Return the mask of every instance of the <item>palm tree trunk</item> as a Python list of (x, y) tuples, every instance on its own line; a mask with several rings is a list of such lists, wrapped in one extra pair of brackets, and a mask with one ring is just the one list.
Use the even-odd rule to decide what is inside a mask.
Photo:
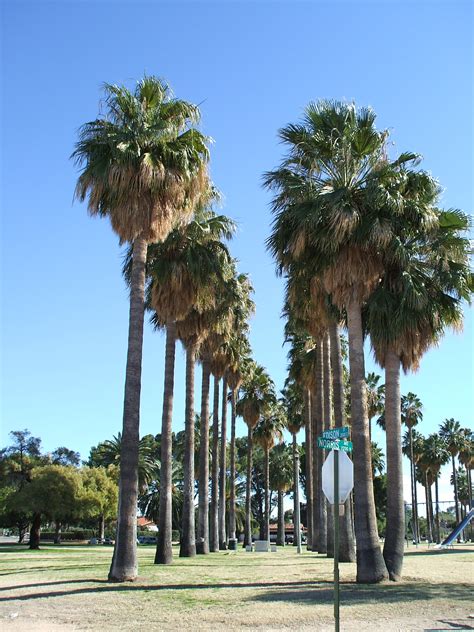
[(167, 325), (165, 360), (164, 392), (161, 440), (160, 495), (159, 500), (159, 513), (157, 547), (155, 557), (155, 564), (170, 564), (172, 560), (172, 425), (175, 357), (176, 335), (176, 323), (171, 323)]
[(278, 514), (277, 523), (278, 521), (277, 534), (276, 545), (281, 546), (285, 546), (285, 530), (284, 509), (284, 505), (283, 501), (284, 495), (283, 491), (278, 490)]
[(195, 484), (194, 463), (194, 418), (195, 414), (194, 405), (195, 351), (195, 345), (189, 345), (186, 351), (186, 385), (185, 408), (185, 445), (183, 469), (183, 494), (182, 529), (180, 550), (179, 557), (194, 557), (196, 553), (195, 528), (194, 489)]
[(209, 554), (209, 398), (210, 376), (210, 366), (208, 358), (204, 358), (202, 362), (201, 418), (199, 462), (199, 494), (198, 517), (198, 540), (196, 544), (196, 552), (199, 554)]
[(427, 483), (427, 507), (428, 505), (427, 514), (429, 517), (429, 532), (430, 542), (434, 542), (434, 518), (432, 508), (432, 483), (430, 483), (430, 477), (427, 475), (426, 479)]
[(219, 507), (218, 511), (219, 533), (219, 550), (227, 550), (226, 521), (226, 480), (227, 476), (226, 451), (227, 446), (226, 442), (227, 434), (227, 379), (224, 375), (223, 381), (222, 392), (221, 432), (220, 447), (219, 493)]
[[(331, 320), (329, 325), (333, 399), (334, 421), (335, 427), (341, 427), (346, 424), (345, 409), (345, 400), (341, 344), (338, 325), (335, 320)], [(344, 504), (344, 516), (340, 517), (339, 562), (355, 562), (356, 558), (351, 495)]]
[(403, 491), (402, 451), (401, 434), (401, 407), (400, 384), (400, 360), (398, 355), (390, 349), (386, 352), (385, 363), (385, 412), (386, 434), (387, 468), (387, 513), (386, 534), (383, 553), (389, 576), (392, 581), (398, 581), (401, 577), (404, 551), (405, 529)]
[(293, 488), (294, 500), (293, 523), (293, 546), (297, 546), (297, 552), (299, 555), (302, 551), (301, 546), (301, 523), (300, 508), (299, 485), (299, 474), (300, 468), (298, 444), (297, 445), (296, 433), (292, 436), (293, 456)]
[(147, 252), (147, 240), (142, 236), (138, 236), (133, 243), (128, 340), (121, 449), (119, 487), (121, 491), (119, 495), (116, 541), (108, 579), (119, 582), (135, 580), (138, 570), (136, 537), (137, 531), (138, 467), (139, 425), (142, 357), (145, 290), (145, 268)]
[(38, 550), (40, 547), (40, 540), (41, 518), (41, 514), (36, 512), (33, 516), (32, 525), (31, 524), (29, 543), (29, 550)]
[(253, 431), (250, 425), (248, 427), (248, 443), (247, 464), (246, 487), (245, 510), (245, 532), (244, 545), (252, 545), (251, 513), (251, 494), (252, 472), (252, 463), (253, 441)]
[(269, 528), (270, 522), (270, 509), (269, 486), (269, 448), (265, 446), (264, 453), (264, 537), (263, 539), (270, 543), (270, 532)]
[(313, 495), (315, 499), (313, 509), (313, 546), (312, 550), (321, 553), (327, 553), (327, 526), (326, 501), (322, 489), (322, 467), (324, 460), (324, 452), (316, 447), (317, 438), (322, 435), (324, 428), (324, 375), (323, 344), (321, 339), (317, 344), (316, 367), (314, 403), (313, 426)]
[(235, 496), (236, 492), (235, 485), (235, 450), (236, 428), (236, 398), (237, 390), (232, 388), (231, 395), (231, 430), (230, 453), (230, 493), (229, 516), (229, 540), (232, 540), (232, 547), (236, 539), (236, 533)]
[[(327, 332), (323, 339), (323, 381), (324, 385), (323, 416), (323, 430), (329, 429), (332, 425), (332, 389), (330, 351), (330, 347), (329, 332)], [(329, 504), (324, 494), (322, 494), (322, 503), (325, 510), (323, 517), (323, 535), (325, 532), (326, 540), (327, 557), (334, 558), (334, 507)]]
[(438, 473), (435, 478), (435, 490), (436, 512), (436, 521), (437, 543), (439, 544), (441, 541), (440, 527), (439, 506), (439, 498), (438, 477)]
[(453, 453), (452, 456), (453, 479), (454, 489), (454, 495), (455, 505), (456, 517), (456, 521), (457, 525), (461, 521), (459, 509), (458, 492), (457, 480), (457, 476), (455, 462), (455, 457)]
[(412, 512), (413, 534), (414, 540), (417, 545), (420, 541), (419, 525), (418, 512), (417, 492), (416, 471), (416, 464), (414, 459), (414, 455), (412, 433), (412, 426), (410, 426), (409, 431), (410, 453), (411, 472), (412, 480)]
[(312, 478), (313, 466), (312, 416), (310, 391), (305, 388), (304, 397), (305, 433), (305, 453), (306, 475), (306, 487), (305, 491), (306, 497), (307, 547), (307, 550), (312, 550), (313, 519), (313, 482)]
[(372, 477), (371, 448), (369, 437), (364, 355), (361, 310), (360, 304), (352, 299), (347, 306), (350, 370), (352, 435), (354, 451), (354, 492), (355, 528), (357, 547), (357, 583), (375, 583), (387, 578), (387, 569), (381, 552), (377, 528)]
[(218, 520), (219, 502), (219, 378), (214, 375), (214, 391), (213, 414), (213, 424), (211, 478), (211, 494), (210, 517), (210, 545), (209, 543), (210, 552), (219, 552), (219, 524)]

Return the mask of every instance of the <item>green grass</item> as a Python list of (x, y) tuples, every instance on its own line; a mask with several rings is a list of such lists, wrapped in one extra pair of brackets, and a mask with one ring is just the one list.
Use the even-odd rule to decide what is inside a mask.
[[(133, 583), (111, 585), (106, 580), (112, 554), (112, 547), (62, 546), (43, 546), (40, 551), (30, 551), (20, 546), (0, 546), (0, 615), (7, 618), (16, 613), (14, 629), (53, 629), (56, 624), (62, 629), (107, 630), (134, 630), (141, 626), (170, 630), (247, 628), (252, 629), (298, 629), (313, 625), (316, 617), (322, 626), (331, 624), (333, 603), (332, 560), (307, 552), (299, 556), (292, 546), (267, 554), (223, 552), (189, 559), (179, 558), (177, 548), (173, 564), (168, 566), (154, 565), (154, 546), (139, 547), (139, 580)], [(404, 620), (440, 621), (448, 615), (461, 622), (468, 614), (471, 601), (473, 548), (466, 547), (444, 552), (410, 549), (405, 559), (405, 580), (397, 584), (389, 583), (372, 586), (356, 585), (354, 564), (341, 564), (341, 615), (346, 626), (354, 625), (359, 630), (369, 630), (372, 623), (383, 620), (402, 621), (398, 629), (406, 629)]]

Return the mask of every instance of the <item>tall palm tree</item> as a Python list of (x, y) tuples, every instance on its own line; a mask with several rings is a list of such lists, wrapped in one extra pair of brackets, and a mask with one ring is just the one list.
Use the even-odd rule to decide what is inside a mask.
[[(333, 316), (329, 322), (329, 328), (333, 395), (334, 423), (335, 427), (341, 427), (346, 425), (347, 421), (345, 413), (345, 396), (341, 340), (337, 316)], [(352, 500), (351, 495), (346, 501), (344, 505), (344, 515), (340, 521), (340, 532), (339, 561), (344, 562), (356, 562), (355, 540), (353, 527), (352, 510)]]
[(408, 443), (411, 477), (411, 484), (412, 506), (414, 537), (415, 543), (419, 542), (419, 534), (417, 500), (417, 493), (415, 473), (415, 466), (417, 461), (416, 450), (414, 450), (414, 441), (413, 428), (421, 422), (423, 418), (422, 405), (421, 400), (413, 393), (410, 392), (406, 395), (401, 395), (401, 421), (408, 429)]
[(441, 467), (449, 461), (449, 453), (443, 440), (437, 432), (428, 436), (424, 445), (424, 456), (429, 465), (429, 466), (434, 478), (435, 488), (435, 499), (436, 511), (435, 515), (436, 531), (436, 541), (440, 544), (440, 529), (439, 506), (439, 494), (438, 483)]
[(305, 406), (304, 401), (303, 389), (299, 386), (295, 380), (290, 377), (285, 380), (285, 387), (282, 392), (282, 398), (281, 400), (285, 410), (286, 426), (292, 435), (293, 478), (292, 480), (294, 504), (293, 513), (293, 545), (297, 547), (297, 552), (301, 554), (301, 528), (300, 505), (299, 489), (300, 469), (300, 458), (299, 449), (297, 441), (297, 434), (305, 424), (304, 411)]
[(289, 147), (289, 154), (278, 170), (265, 175), (265, 184), (277, 191), (272, 203), (275, 216), (272, 234), (268, 241), (269, 248), (276, 258), (281, 269), (287, 269), (296, 261), (305, 262), (309, 272), (320, 278), (333, 303), (340, 309), (346, 311), (349, 336), (352, 436), (354, 447), (354, 473), (355, 523), (357, 542), (357, 582), (378, 582), (388, 576), (378, 537), (372, 484), (362, 322), (362, 306), (377, 285), (383, 268), (385, 248), (395, 239), (406, 218), (400, 211), (399, 198), (391, 195), (387, 187), (397, 175), (400, 165), (414, 160), (414, 154), (403, 154), (394, 162), (388, 162), (386, 148), (387, 132), (378, 132), (375, 126), (375, 114), (369, 109), (357, 109), (353, 104), (320, 102), (307, 106), (302, 124), (290, 125), (280, 131), (280, 137)]
[(119, 236), (121, 242), (133, 243), (128, 344), (124, 402), (118, 517), (116, 541), (109, 577), (111, 581), (135, 580), (138, 570), (136, 548), (136, 523), (138, 484), (138, 450), (141, 370), (145, 297), (145, 267), (148, 244), (166, 238), (176, 221), (181, 221), (191, 214), (195, 204), (209, 187), (206, 166), (208, 158), (207, 139), (191, 125), (199, 120), (199, 110), (195, 105), (174, 98), (168, 84), (154, 77), (146, 77), (138, 82), (133, 92), (121, 86), (105, 84), (106, 116), (84, 124), (80, 129), (79, 138), (72, 156), (82, 170), (76, 185), (76, 197), (83, 202), (87, 197), (90, 214), (109, 218), (113, 229)]
[(285, 424), (282, 406), (274, 400), (274, 393), (269, 393), (266, 407), (254, 431), (254, 437), (258, 445), (261, 446), (264, 452), (264, 522), (265, 526), (264, 533), (264, 539), (270, 543), (270, 532), (269, 528), (270, 520), (270, 484), (269, 461), (270, 450), (273, 448), (276, 442), (281, 442), (283, 437), (283, 429)]
[(230, 346), (232, 358), (230, 364), (227, 374), (227, 378), (230, 389), (231, 413), (231, 434), (229, 450), (229, 506), (228, 513), (229, 535), (229, 547), (235, 551), (237, 543), (236, 536), (236, 426), (236, 405), (240, 386), (244, 378), (246, 367), (249, 363), (250, 349), (250, 345), (245, 335), (237, 336), (231, 341)]
[[(398, 187), (403, 196), (403, 205), (417, 210), (421, 220), (420, 225), (407, 226), (399, 238), (397, 248), (406, 252), (400, 263), (391, 261), (386, 266), (381, 282), (370, 298), (366, 309), (367, 323), (376, 359), (385, 370), (386, 393), (384, 419), (387, 432), (387, 531), (384, 546), (384, 556), (391, 579), (398, 580), (401, 575), (405, 534), (403, 493), (401, 430), (401, 407), (408, 426), (412, 428), (422, 405), (412, 393), (400, 401), (400, 370), (416, 370), (424, 352), (438, 341), (448, 326), (458, 327), (462, 320), (460, 303), (463, 298), (469, 299), (467, 253), (462, 234), (467, 226), (460, 215), (457, 228), (451, 218), (449, 228), (445, 224), (446, 213), (434, 208), (439, 192), (439, 185), (427, 173), (401, 170)], [(430, 507), (428, 500), (431, 490), (431, 475), (429, 464), (419, 461), (423, 473), (422, 482), (425, 488), (428, 511)], [(417, 525), (416, 480), (412, 469), (413, 517), (416, 533)], [(439, 270), (438, 254), (442, 243), (443, 267)], [(430, 511), (427, 517), (432, 532)]]
[[(277, 506), (278, 510), (277, 519), (277, 532), (276, 545), (281, 546), (285, 546), (284, 496), (294, 485), (294, 481), (293, 450), (286, 443), (281, 443), (272, 449), (269, 465), (269, 484), (271, 489), (277, 491)], [(288, 422), (284, 416), (286, 423), (286, 427), (288, 427)]]
[(370, 437), (372, 437), (372, 420), (376, 415), (380, 415), (383, 411), (384, 407), (384, 394), (385, 388), (384, 384), (379, 384), (381, 376), (371, 372), (366, 375), (367, 401), (369, 424), (369, 429)]
[[(412, 427), (411, 430), (407, 430), (402, 437), (402, 453), (407, 456), (410, 462), (410, 468), (413, 469), (413, 478), (415, 478), (416, 468), (417, 463), (423, 452), (424, 437)], [(411, 489), (412, 499), (412, 529), (413, 541), (418, 544), (419, 541), (419, 531), (417, 507), (417, 498), (416, 479), (412, 483)]]
[(455, 458), (463, 446), (463, 442), (462, 431), (460, 423), (452, 418), (446, 419), (440, 427), (439, 433), (441, 438), (445, 441), (446, 447), (451, 456), (452, 464), (452, 480), (454, 488), (454, 494), (456, 517), (456, 521), (458, 524), (461, 520), (459, 506)]
[(251, 494), (252, 470), (253, 433), (261, 417), (273, 399), (275, 399), (273, 382), (263, 367), (252, 361), (248, 368), (248, 373), (241, 387), (236, 409), (238, 415), (242, 416), (248, 428), (247, 468), (246, 485), (246, 509), (245, 532), (244, 544), (248, 545), (252, 543), (251, 519)]
[[(200, 319), (193, 317), (195, 311), (199, 316), (215, 307), (219, 291), (228, 281), (231, 268), (231, 259), (227, 249), (221, 240), (231, 238), (235, 226), (230, 219), (201, 208), (190, 223), (173, 230), (163, 242), (148, 247), (147, 266), (151, 280), (149, 290), (149, 304), (155, 310), (152, 321), (156, 327), (164, 326), (166, 330), (165, 377), (163, 402), (161, 456), (161, 488), (158, 538), (155, 563), (170, 563), (172, 559), (172, 500), (171, 496), (172, 444), (171, 439), (174, 380), (175, 340), (180, 334), (187, 350), (187, 382), (194, 379), (194, 366), (198, 342), (204, 331)], [(194, 454), (194, 405), (192, 401), (191, 387), (187, 384), (186, 414), (185, 433), (187, 437), (184, 468), (185, 481), (183, 538), (180, 554), (185, 556), (194, 555), (194, 467), (190, 460)], [(125, 261), (125, 272), (129, 269), (129, 260)]]
[[(211, 372), (220, 377), (224, 374), (228, 365), (228, 344), (234, 330), (239, 331), (242, 313), (248, 308), (252, 311), (253, 303), (250, 298), (251, 288), (247, 275), (237, 273), (234, 260), (231, 267), (232, 275), (225, 285), (219, 292), (219, 299), (214, 309), (204, 313), (208, 322), (207, 335), (201, 347), (200, 352), (203, 364), (203, 374), (201, 404), (202, 408), (201, 419), (207, 418), (207, 422), (203, 422), (200, 447), (199, 500), (198, 539), (198, 552), (208, 553), (210, 548), (209, 529), (209, 502), (208, 498), (209, 478), (209, 381)], [(218, 507), (219, 503), (218, 486), (218, 470), (216, 466), (218, 462), (218, 408), (219, 400), (214, 402), (215, 411), (213, 429), (213, 457), (214, 465), (212, 491), (213, 489), (212, 516), (213, 550), (219, 550), (218, 533)]]
[(464, 465), (466, 472), (468, 495), (468, 503), (470, 508), (472, 508), (472, 488), (471, 471), (474, 466), (474, 432), (468, 428), (463, 428), (461, 432), (462, 436), (462, 445), (460, 449), (458, 457), (461, 464)]

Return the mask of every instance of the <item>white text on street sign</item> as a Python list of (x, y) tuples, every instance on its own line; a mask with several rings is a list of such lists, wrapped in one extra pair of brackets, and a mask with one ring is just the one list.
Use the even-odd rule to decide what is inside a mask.
[(326, 439), (333, 439), (333, 440), (337, 439), (348, 438), (349, 436), (349, 426), (343, 426), (345, 427), (333, 428), (323, 431), (322, 437)]
[(343, 451), (348, 452), (352, 451), (352, 442), (348, 441), (327, 439), (322, 437), (318, 437), (317, 442), (317, 446), (323, 449), (332, 450), (334, 449)]

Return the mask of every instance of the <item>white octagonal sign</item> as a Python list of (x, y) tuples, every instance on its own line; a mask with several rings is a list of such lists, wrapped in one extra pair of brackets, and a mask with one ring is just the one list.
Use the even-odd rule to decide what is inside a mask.
[[(346, 452), (339, 451), (338, 461), (339, 481), (339, 503), (343, 504), (352, 490), (353, 486), (353, 463)], [(334, 450), (331, 450), (328, 455), (322, 467), (322, 488), (326, 497), (331, 504), (334, 504)]]

